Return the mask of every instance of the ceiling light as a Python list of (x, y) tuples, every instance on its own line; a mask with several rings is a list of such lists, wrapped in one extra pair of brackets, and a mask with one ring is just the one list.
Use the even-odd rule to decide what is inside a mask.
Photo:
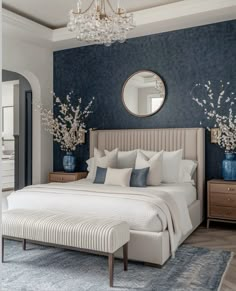
[(113, 8), (109, 0), (92, 0), (88, 8), (83, 11), (82, 8), (82, 1), (80, 0), (77, 3), (77, 7), (76, 11), (72, 10), (70, 12), (70, 17), (69, 22), (67, 26), (68, 30), (76, 33), (76, 38), (80, 41), (91, 43), (102, 44), (109, 46), (113, 43), (117, 41), (121, 43), (125, 42), (127, 38), (128, 32), (135, 27), (134, 21), (132, 13), (126, 13), (125, 9), (120, 7), (120, 0), (117, 1), (117, 8)]

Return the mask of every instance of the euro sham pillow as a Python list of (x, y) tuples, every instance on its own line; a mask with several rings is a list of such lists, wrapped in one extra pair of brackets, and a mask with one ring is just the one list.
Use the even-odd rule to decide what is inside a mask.
[(166, 150), (163, 154), (163, 180), (161, 180), (165, 183), (178, 183), (179, 181), (180, 164), (182, 159), (183, 154), (183, 150), (182, 149), (180, 150), (168, 152)]
[[(182, 158), (183, 154), (183, 150), (181, 148), (180, 150), (174, 151), (163, 151), (163, 166), (162, 164), (163, 171), (162, 182), (167, 183), (178, 183), (179, 181), (179, 177), (180, 165)], [(149, 158), (151, 158), (159, 152), (151, 151), (139, 150)]]
[(106, 154), (105, 153), (103, 150), (99, 150), (96, 148), (94, 148), (94, 157), (93, 166), (91, 162), (90, 168), (91, 167), (89, 174), (87, 178), (93, 181), (94, 181), (96, 174), (97, 167), (105, 168), (112, 167), (110, 168), (115, 168), (117, 167), (117, 163), (118, 149), (114, 149), (114, 150)]
[(95, 179), (93, 183), (96, 184), (104, 184), (106, 178), (107, 168), (105, 168), (97, 167)]
[(161, 184), (162, 178), (162, 173), (163, 155), (163, 151), (158, 153), (154, 154), (154, 156), (150, 158), (140, 151), (138, 151), (136, 160), (135, 169), (138, 169), (149, 168), (149, 172), (147, 178), (147, 185), (150, 186), (157, 186)]
[(196, 170), (197, 166), (197, 161), (189, 160), (182, 160), (180, 164), (179, 181), (179, 182), (184, 183), (194, 183), (193, 178), (193, 176)]
[(149, 167), (141, 169), (133, 169), (132, 172), (130, 182), (130, 187), (146, 187), (147, 185), (147, 179), (149, 171)]
[(95, 162), (95, 158), (93, 157), (91, 158), (86, 161), (87, 165), (87, 168), (88, 174), (86, 179), (91, 180), (92, 180), (94, 172)]
[(94, 163), (94, 157), (91, 158), (86, 161), (87, 165), (87, 171), (90, 172), (91, 172), (92, 167), (93, 169)]
[[(117, 167), (118, 169), (129, 168), (133, 168), (135, 167), (135, 163), (137, 155), (137, 150), (133, 150), (131, 151), (118, 151), (117, 163)], [(106, 150), (104, 151), (106, 155), (110, 152)]]
[(103, 184), (108, 185), (125, 187), (129, 187), (130, 185), (130, 181), (132, 172), (132, 168), (124, 169), (118, 169), (108, 168), (106, 174), (105, 183)]

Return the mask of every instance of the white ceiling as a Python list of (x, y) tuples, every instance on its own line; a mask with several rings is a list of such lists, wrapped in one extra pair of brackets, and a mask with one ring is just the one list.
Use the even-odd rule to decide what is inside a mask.
[[(37, 0), (39, 1), (31, 0), (3, 0), (3, 7), (22, 16), (26, 17), (50, 28), (54, 29), (66, 26), (66, 24), (68, 21), (68, 12), (74, 7), (76, 7), (76, 0)], [(125, 0), (120, 0), (121, 6), (125, 8), (128, 11), (132, 11), (132, 12), (154, 7), (166, 5), (172, 3), (178, 2), (183, 0)], [(93, 0), (83, 0), (83, 8), (87, 8), (89, 3)], [(117, 4), (117, 0), (110, 0), (115, 8)]]
[[(236, 0), (184, 0), (180, 1), (164, 0), (120, 0), (125, 5), (129, 5), (128, 8), (134, 10), (134, 16), (136, 24), (136, 28), (127, 37), (132, 38), (137, 37), (192, 27), (236, 19)], [(70, 48), (83, 46), (88, 44), (84, 42), (78, 42), (75, 38), (75, 34), (68, 31), (67, 27), (63, 26), (67, 23), (67, 11), (71, 9), (76, 2), (76, 0), (59, 0), (3, 0), (5, 4), (12, 5), (14, 11), (17, 9), (24, 11), (20, 14), (29, 14), (31, 19), (35, 17), (45, 24), (54, 28), (52, 29), (37, 23), (19, 15), (19, 13), (14, 13), (6, 9), (2, 9), (2, 16), (3, 36), (5, 37), (28, 41), (35, 44), (52, 48), (55, 51)], [(117, 0), (110, 0), (114, 4)], [(92, 0), (83, 0), (87, 3)], [(63, 28), (56, 28), (61, 25)], [(153, 3), (157, 6), (152, 7)], [(59, 2), (62, 4), (56, 6)]]

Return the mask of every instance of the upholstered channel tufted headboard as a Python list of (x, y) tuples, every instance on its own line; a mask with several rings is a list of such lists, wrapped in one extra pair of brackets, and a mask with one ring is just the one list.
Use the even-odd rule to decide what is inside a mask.
[(169, 128), (165, 129), (132, 129), (110, 130), (90, 130), (90, 157), (92, 157), (94, 152), (94, 146), (101, 150), (108, 149), (106, 150), (111, 150), (115, 148), (119, 148), (119, 150), (126, 151), (136, 149), (140, 149), (158, 151), (162, 150), (171, 151), (179, 149), (183, 149), (183, 157), (186, 159), (196, 160), (198, 164), (195, 180), (197, 188), (198, 198), (203, 203), (204, 199), (205, 177), (205, 129), (201, 128)]

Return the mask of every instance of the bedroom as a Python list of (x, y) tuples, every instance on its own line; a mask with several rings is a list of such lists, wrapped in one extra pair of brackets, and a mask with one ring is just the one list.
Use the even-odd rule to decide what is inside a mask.
[[(111, 1), (112, 7), (120, 7), (132, 12), (135, 23), (126, 38), (107, 46), (75, 39), (75, 34), (66, 28), (69, 10), (76, 7), (76, 2), (41, 1), (32, 5), (30, 1), (4, 0), (3, 7), (3, 69), (23, 75), (31, 85), (34, 110), (32, 120), (32, 185), (52, 183), (23, 189), (8, 196), (9, 211), (3, 212), (3, 229), (16, 238), (19, 228), (7, 227), (7, 223), (19, 208), (24, 210), (21, 214), (25, 220), (28, 215), (41, 215), (44, 219), (48, 210), (61, 214), (82, 217), (123, 221), (129, 224), (128, 271), (123, 273), (121, 260), (115, 260), (114, 279), (114, 289), (131, 290), (218, 290), (235, 290), (235, 259), (232, 254), (236, 246), (235, 224), (226, 222), (235, 222), (235, 160), (225, 161), (224, 151), (234, 154), (235, 137), (225, 141), (223, 134), (218, 136), (220, 124), (216, 123), (214, 114), (206, 115), (204, 109), (211, 110), (213, 102), (219, 114), (235, 116), (234, 94), (235, 90), (236, 10), (235, 1), (158, 1), (115, 1)], [(18, 290), (16, 286), (30, 290), (109, 290), (108, 268), (106, 258), (76, 251), (47, 247), (26, 243), (26, 251), (22, 251), (19, 242), (4, 239), (3, 290)], [(54, 142), (42, 123), (52, 118), (44, 113), (43, 108), (54, 109), (54, 116), (58, 117), (60, 102), (76, 107), (80, 102), (83, 109), (92, 101), (89, 114), (85, 113), (86, 132), (83, 131), (83, 121), (79, 119), (72, 143)], [(52, 244), (92, 250), (96, 249), (56, 241), (56, 233)], [(51, 241), (20, 236), (24, 243), (31, 240), (46, 243)], [(88, 169), (87, 161), (95, 156), (90, 162), (90, 179), (83, 180)], [(136, 184), (148, 187), (120, 187), (129, 184)], [(225, 162), (230, 164), (231, 174), (226, 171)], [(58, 218), (61, 228), (66, 219)], [(81, 11), (85, 10), (87, 1), (83, 1)], [(211, 219), (209, 228), (206, 228), (207, 218)], [(66, 155), (65, 150), (72, 150), (73, 154)], [(94, 179), (105, 185), (91, 183)], [(145, 107), (141, 102), (145, 93)], [(135, 101), (130, 102), (130, 93)], [(232, 132), (236, 125), (233, 119)], [(94, 236), (87, 241), (95, 241)], [(57, 282), (59, 273), (62, 279)], [(163, 265), (159, 270), (156, 265)], [(53, 97), (52, 90), (58, 98)], [(66, 111), (64, 117), (71, 113)]]

